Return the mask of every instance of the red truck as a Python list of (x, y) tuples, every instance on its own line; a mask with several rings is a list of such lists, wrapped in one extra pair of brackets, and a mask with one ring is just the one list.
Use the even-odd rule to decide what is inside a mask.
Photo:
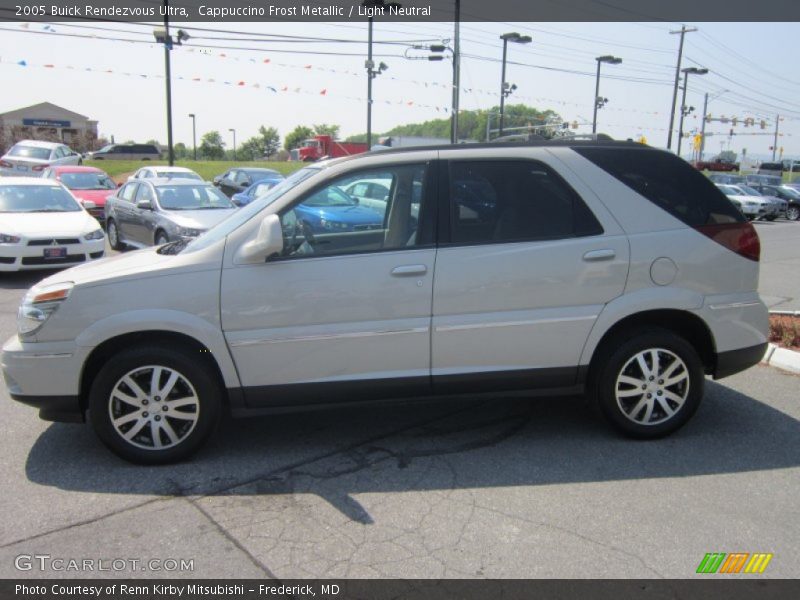
[(708, 161), (695, 161), (694, 165), (698, 170), (719, 171), (740, 171), (740, 164), (733, 161), (721, 159), (720, 157), (716, 157)]
[(323, 158), (333, 158), (347, 156), (366, 152), (368, 148), (366, 143), (344, 142), (338, 142), (328, 135), (318, 135), (313, 138), (304, 140), (297, 153), (297, 159), (306, 162), (311, 162), (319, 160)]

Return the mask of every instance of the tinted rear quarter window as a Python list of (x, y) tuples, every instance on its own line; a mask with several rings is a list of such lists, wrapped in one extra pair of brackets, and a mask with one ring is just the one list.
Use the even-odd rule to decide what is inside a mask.
[(643, 148), (575, 147), (575, 151), (679, 220), (692, 227), (739, 222), (744, 221), (744, 217), (716, 186), (706, 177), (686, 162), (670, 153)]

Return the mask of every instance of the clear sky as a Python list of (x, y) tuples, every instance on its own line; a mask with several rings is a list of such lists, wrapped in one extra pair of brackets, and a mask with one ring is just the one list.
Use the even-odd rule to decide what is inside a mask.
[[(297, 124), (338, 123), (344, 136), (366, 131), (366, 23), (191, 23), (189, 42), (172, 52), (174, 138), (191, 146), (191, 112), (197, 115), (198, 138), (211, 129), (220, 131), (230, 148), (234, 128), (239, 142), (255, 134), (259, 125), (275, 126), (283, 136)], [(620, 138), (645, 136), (651, 145), (665, 146), (679, 36), (668, 33), (681, 25), (658, 23), (462, 23), (461, 109), (487, 108), (499, 104), (501, 33), (516, 31), (533, 37), (529, 45), (509, 44), (507, 80), (519, 86), (509, 101), (553, 109), (567, 120), (580, 122), (579, 132), (590, 132), (596, 56), (611, 54), (624, 58), (621, 66), (604, 65), (600, 93), (610, 101), (599, 113), (599, 130)], [(166, 142), (163, 48), (153, 42), (151, 25), (93, 23), (80, 25), (1, 23), (0, 28), (0, 112), (48, 100), (99, 121), (100, 134), (120, 141), (156, 139)], [(699, 129), (705, 91), (718, 96), (709, 103), (711, 116), (739, 117), (738, 133), (773, 133), (776, 113), (782, 114), (780, 143), (787, 157), (800, 157), (800, 74), (797, 70), (799, 23), (688, 23), (700, 31), (687, 34), (683, 65), (708, 67), (708, 76), (690, 76), (687, 103), (697, 109), (686, 121), (685, 130)], [(374, 45), (375, 58), (390, 67), (374, 81), (373, 131), (379, 133), (399, 124), (449, 116), (452, 63), (408, 60), (402, 55), (416, 41), (431, 43), (452, 38), (452, 23), (376, 23), (375, 40), (401, 43)], [(723, 134), (707, 138), (707, 152), (716, 153), (723, 147), (768, 158), (772, 135), (727, 135), (731, 125), (708, 124), (708, 132)], [(265, 34), (343, 39), (358, 43), (275, 43), (258, 37)], [(742, 127), (742, 118), (767, 119), (767, 129)], [(194, 29), (240, 30), (238, 35)], [(319, 54), (323, 52), (354, 54), (350, 56)]]

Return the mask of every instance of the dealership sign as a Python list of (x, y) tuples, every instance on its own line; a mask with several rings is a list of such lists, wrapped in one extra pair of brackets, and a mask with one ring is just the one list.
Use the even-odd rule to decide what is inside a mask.
[(57, 127), (68, 128), (72, 125), (70, 121), (63, 120), (41, 119), (23, 119), (23, 125), (27, 126), (48, 127)]

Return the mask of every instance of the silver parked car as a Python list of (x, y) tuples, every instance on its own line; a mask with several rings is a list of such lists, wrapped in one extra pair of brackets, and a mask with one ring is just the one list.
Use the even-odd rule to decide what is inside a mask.
[[(583, 392), (612, 426), (632, 438), (656, 438), (675, 432), (691, 418), (701, 402), (706, 374), (720, 379), (758, 363), (767, 348), (768, 312), (757, 292), (760, 248), (755, 228), (707, 178), (675, 155), (636, 143), (565, 141), (510, 145), (464, 145), (388, 150), (316, 163), (298, 171), (200, 237), (103, 260), (51, 276), (29, 290), (19, 309), (18, 332), (3, 347), (2, 366), (10, 395), (52, 420), (90, 421), (99, 438), (117, 454), (131, 461), (154, 464), (183, 459), (204, 444), (224, 411), (243, 416), (372, 400), (496, 393), (497, 401), (516, 394), (553, 396)], [(389, 190), (380, 227), (310, 229), (302, 217), (309, 200), (356, 181), (380, 179)], [(166, 204), (162, 185), (153, 200)]]
[(184, 179), (131, 180), (120, 188), (116, 195), (106, 198), (105, 209), (106, 227), (111, 247), (118, 250), (127, 246), (142, 247), (197, 237), (236, 211), (235, 205), (223, 194), (210, 184)]
[(0, 159), (0, 176), (23, 176), (36, 177), (41, 176), (43, 171), (50, 166), (69, 165), (82, 165), (82, 156), (64, 144), (32, 140), (24, 140), (13, 145)]

